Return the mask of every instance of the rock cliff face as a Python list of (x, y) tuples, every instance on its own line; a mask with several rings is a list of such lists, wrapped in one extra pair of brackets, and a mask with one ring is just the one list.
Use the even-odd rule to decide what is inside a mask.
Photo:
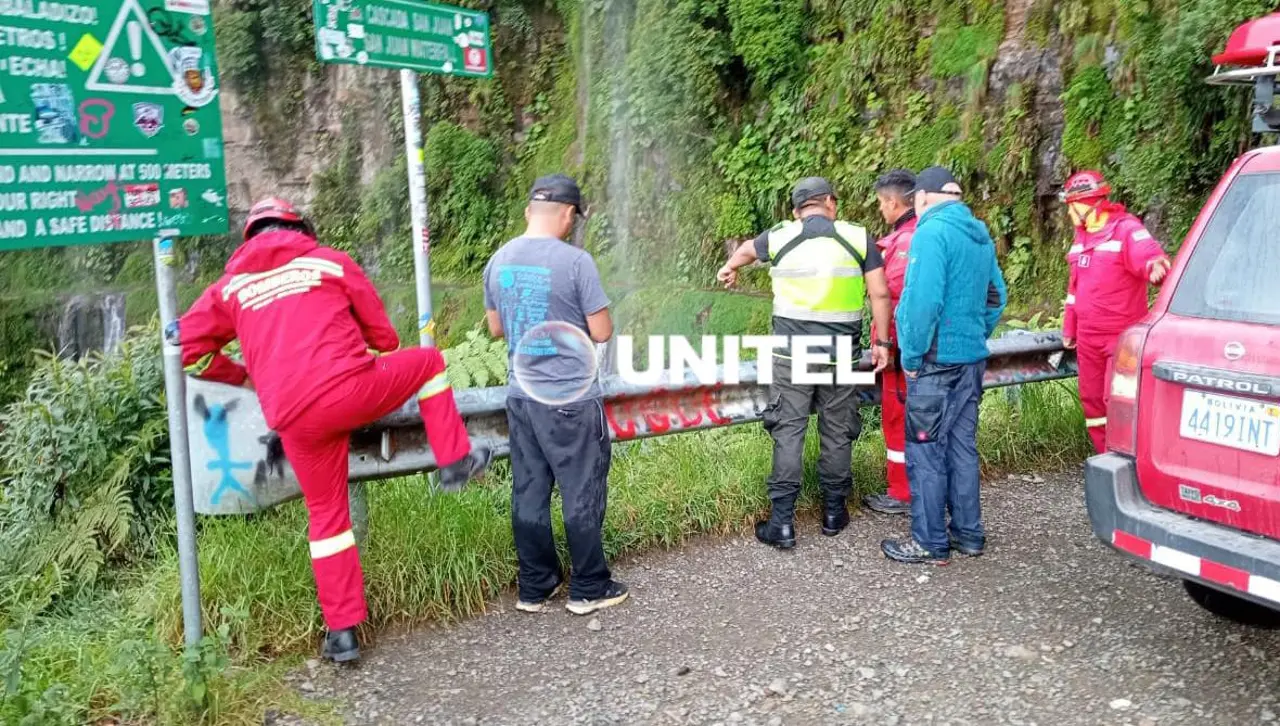
[[(446, 345), (482, 318), (476, 279), (490, 251), (518, 230), (527, 187), (537, 174), (563, 170), (581, 179), (591, 207), (584, 243), (597, 255), (621, 311), (653, 333), (711, 331), (768, 324), (764, 304), (754, 297), (728, 306), (704, 297), (727, 240), (752, 235), (784, 215), (787, 190), (796, 178), (814, 173), (830, 177), (842, 194), (844, 215), (881, 232), (870, 184), (888, 168), (947, 164), (963, 182), (967, 200), (992, 227), (1018, 304), (1055, 310), (1064, 276), (1065, 221), (1053, 195), (1071, 169), (1104, 168), (1126, 203), (1145, 216), (1167, 245), (1176, 246), (1205, 196), (1229, 161), (1249, 144), (1247, 94), (1204, 87), (1210, 56), (1239, 22), (1272, 9), (1264, 0), (559, 0), (466, 1), (492, 13), (497, 74), (493, 81), (422, 78), (430, 201), (433, 276), (442, 283), (436, 314)], [(216, 22), (233, 231), (253, 200), (271, 193), (293, 198), (313, 211), (327, 243), (349, 251), (370, 270), (406, 334), (413, 330), (412, 268), (398, 77), (393, 71), (316, 64), (310, 27), (311, 0), (218, 0)], [(0, 329), (6, 349), (56, 345), (68, 309), (97, 310), (99, 297), (77, 308), (66, 301), (74, 293), (123, 294), (127, 322), (140, 322), (154, 311), (148, 244), (10, 254), (0, 272)], [(182, 241), (184, 303), (216, 275), (237, 240), (232, 236)], [(749, 275), (747, 290), (761, 291), (767, 280)], [(77, 347), (94, 347), (92, 332), (77, 336)], [(680, 315), (653, 312), (664, 304)]]

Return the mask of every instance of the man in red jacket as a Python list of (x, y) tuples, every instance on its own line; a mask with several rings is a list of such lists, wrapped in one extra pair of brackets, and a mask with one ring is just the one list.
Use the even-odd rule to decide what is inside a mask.
[[(301, 486), (309, 515), (310, 551), (320, 604), (328, 630), (323, 654), (339, 663), (360, 657), (355, 628), (367, 615), (359, 557), (349, 515), (348, 462), (350, 433), (398, 409), (416, 393), (426, 431), (444, 489), (454, 492), (486, 469), (492, 453), (482, 448), (473, 452), (447, 380), (443, 358), (438, 350), (426, 347), (397, 350), (399, 341), (376, 291), (359, 266), (345, 253), (318, 245), (312, 225), (289, 203), (272, 197), (253, 206), (244, 229), (244, 241), (228, 261), (225, 272), (165, 334), (170, 344), (181, 344), (183, 365), (189, 375), (233, 385), (254, 385), (268, 425), (276, 431)], [(233, 339), (240, 339), (244, 367), (221, 351)]]
[(1108, 386), (1113, 353), (1120, 334), (1148, 313), (1147, 284), (1157, 285), (1163, 281), (1171, 265), (1167, 255), (1137, 217), (1127, 212), (1124, 206), (1109, 200), (1111, 188), (1097, 171), (1082, 171), (1068, 178), (1060, 198), (1066, 204), (1075, 229), (1074, 243), (1067, 254), (1070, 276), (1064, 311), (1064, 346), (1077, 349), (1079, 392), (1088, 432), (1096, 452), (1104, 453)]
[[(884, 174), (875, 182), (875, 188), (882, 216), (893, 231), (877, 242), (885, 262), (885, 271), (893, 308), (896, 308), (903, 291), (912, 235), (916, 228), (917, 220), (911, 194), (916, 184), (915, 174), (907, 170), (897, 169)], [(863, 502), (870, 510), (886, 514), (906, 514), (910, 512), (910, 494), (905, 463), (905, 412), (906, 384), (901, 372), (895, 364), (882, 371), (881, 411), (882, 427), (886, 448), (887, 493), (865, 496)], [(897, 348), (897, 333), (892, 321), (886, 338)], [(873, 328), (872, 339), (881, 338)]]

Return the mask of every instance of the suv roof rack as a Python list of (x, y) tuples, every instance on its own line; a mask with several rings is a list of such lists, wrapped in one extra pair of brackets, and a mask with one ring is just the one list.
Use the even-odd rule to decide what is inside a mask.
[(1280, 133), (1280, 111), (1276, 96), (1276, 79), (1280, 74), (1277, 58), (1280, 53), (1280, 13), (1274, 13), (1242, 24), (1231, 34), (1224, 52), (1212, 58), (1216, 66), (1214, 74), (1205, 79), (1207, 84), (1222, 86), (1250, 86), (1254, 87), (1253, 116), (1253, 133)]

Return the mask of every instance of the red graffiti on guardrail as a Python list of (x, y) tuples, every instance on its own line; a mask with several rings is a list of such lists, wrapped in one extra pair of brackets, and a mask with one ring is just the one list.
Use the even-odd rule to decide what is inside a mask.
[(615, 438), (624, 440), (637, 437), (642, 427), (650, 435), (700, 427), (706, 421), (719, 426), (731, 424), (733, 419), (723, 415), (720, 409), (719, 391), (711, 389), (667, 393), (659, 392), (640, 398), (631, 398), (605, 403), (606, 418)]

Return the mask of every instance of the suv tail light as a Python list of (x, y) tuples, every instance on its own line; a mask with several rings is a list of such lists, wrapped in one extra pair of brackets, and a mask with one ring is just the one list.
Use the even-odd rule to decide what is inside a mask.
[(1120, 337), (1113, 356), (1106, 429), (1108, 450), (1132, 456), (1136, 455), (1139, 391), (1141, 378), (1143, 349), (1150, 329), (1147, 325), (1137, 325), (1126, 330)]

